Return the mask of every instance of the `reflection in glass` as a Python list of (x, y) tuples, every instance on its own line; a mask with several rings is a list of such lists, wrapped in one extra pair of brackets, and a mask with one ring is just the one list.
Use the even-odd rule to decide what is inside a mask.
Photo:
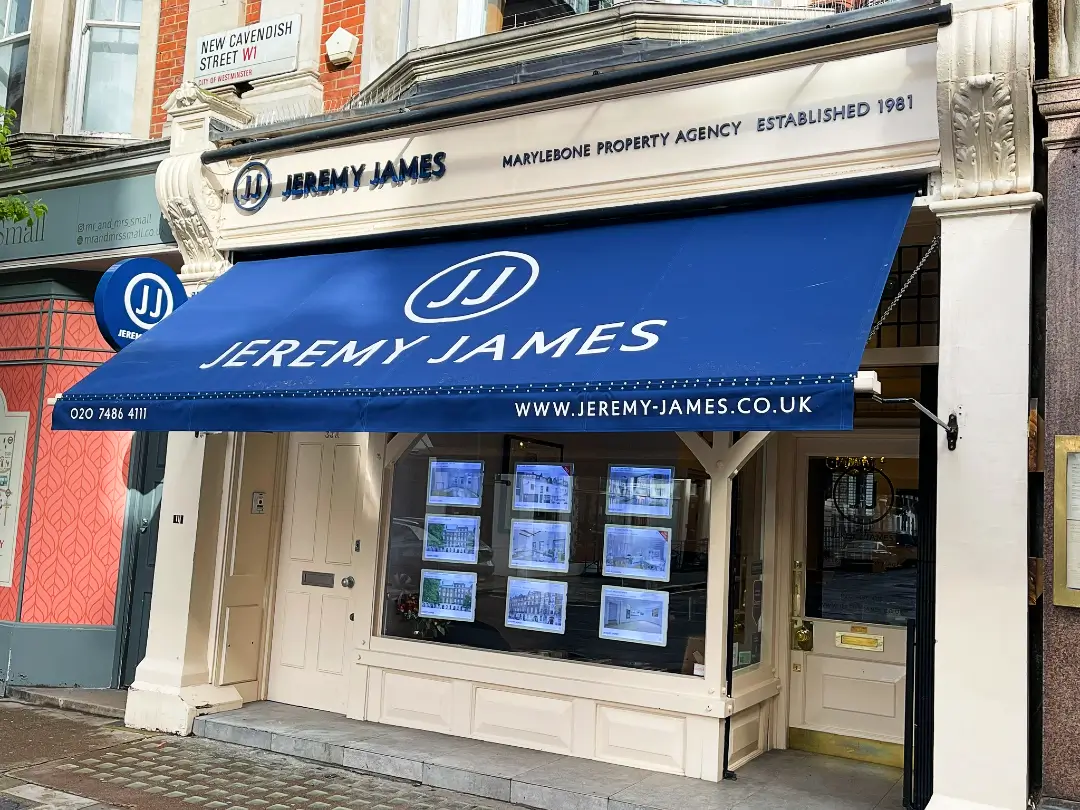
[(812, 458), (809, 465), (807, 531), (807, 616), (864, 624), (901, 625), (914, 616), (916, 571), (918, 556), (918, 460), (914, 458)]
[(13, 124), (13, 131), (19, 131), (20, 119), (22, 111), (29, 41), (26, 37), (0, 45), (0, 107), (14, 110), (17, 116)]
[(764, 521), (765, 478), (764, 449), (760, 449), (743, 468), (735, 479), (732, 544), (733, 554), (737, 563), (733, 569), (735, 601), (733, 623), (733, 666), (736, 671), (760, 663), (767, 630), (765, 612), (766, 586)]
[(0, 39), (26, 32), (28, 31), (30, 22), (31, 0), (0, 0)]
[(131, 133), (139, 35), (137, 30), (92, 27), (89, 32), (88, 57), (85, 81), (81, 131), (123, 134)]
[(141, 21), (142, 9), (142, 0), (121, 0), (119, 11), (119, 21), (126, 22), (137, 23)]

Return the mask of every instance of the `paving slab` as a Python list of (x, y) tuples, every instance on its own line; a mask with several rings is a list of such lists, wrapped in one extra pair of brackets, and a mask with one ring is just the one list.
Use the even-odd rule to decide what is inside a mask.
[[(207, 738), (295, 756), (320, 763), (539, 810), (807, 810), (898, 810), (899, 770), (794, 751), (769, 752), (738, 771), (738, 780), (716, 783), (567, 756), (460, 738), (438, 733), (350, 720), (337, 715), (262, 701), (237, 710), (208, 716), (196, 722), (195, 733)], [(266, 796), (266, 800), (289, 802), (287, 797)]]
[(122, 720), (126, 714), (127, 690), (112, 689), (56, 688), (7, 686), (7, 697), (24, 703), (73, 711), (99, 716)]
[(739, 780), (717, 784), (688, 779), (682, 776), (663, 774), (655, 774), (610, 797), (609, 810), (731, 810), (740, 802), (762, 789), (761, 783)]
[(143, 733), (124, 729), (117, 720), (55, 709), (35, 707), (9, 700), (0, 700), (0, 762), (6, 770), (55, 758), (59, 756), (85, 754), (125, 742), (145, 738)]
[[(509, 804), (421, 785), (333, 768), (295, 758), (208, 739), (161, 737), (111, 749), (106, 756), (83, 756), (20, 770), (17, 775), (45, 787), (139, 810), (255, 810), (373, 810), (380, 807), (396, 810), (512, 810)], [(162, 769), (162, 760), (170, 777), (180, 776), (161, 786), (138, 775)], [(131, 773), (118, 775), (118, 767), (106, 767), (122, 761), (131, 761)], [(93, 805), (55, 810), (100, 810)]]

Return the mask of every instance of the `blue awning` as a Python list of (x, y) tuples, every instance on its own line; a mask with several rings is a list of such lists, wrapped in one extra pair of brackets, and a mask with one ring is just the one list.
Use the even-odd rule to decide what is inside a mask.
[(61, 429), (256, 431), (493, 431), (784, 430), (849, 429), (853, 418), (853, 380), (913, 198), (906, 193), (644, 223), (240, 263), (64, 394), (56, 403), (52, 424)]

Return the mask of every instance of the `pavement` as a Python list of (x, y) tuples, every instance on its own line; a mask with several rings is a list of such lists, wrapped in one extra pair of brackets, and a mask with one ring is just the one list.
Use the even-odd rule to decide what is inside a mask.
[(465, 810), (509, 810), (513, 805), (408, 782), (348, 771), (295, 758), (212, 740), (145, 733), (123, 728), (121, 721), (0, 699), (0, 810), (191, 810), (195, 807), (211, 810)]
[(18, 702), (63, 709), (122, 720), (125, 714), (128, 691), (121, 689), (51, 688), (13, 686), (9, 684), (7, 691), (7, 697)]

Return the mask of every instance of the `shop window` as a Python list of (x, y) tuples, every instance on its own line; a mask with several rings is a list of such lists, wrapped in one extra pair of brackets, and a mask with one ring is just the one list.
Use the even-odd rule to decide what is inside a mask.
[(20, 124), (18, 116), (22, 115), (30, 32), (31, 0), (0, 0), (0, 109), (13, 109), (17, 116), (13, 124), (13, 130), (18, 131)]
[(77, 44), (72, 69), (71, 105), (69, 109), (69, 129), (75, 133), (125, 135), (131, 134), (133, 116), (142, 0), (81, 0), (75, 35)]
[(808, 482), (806, 573), (807, 579), (806, 616), (860, 624), (903, 625), (914, 616), (918, 549), (919, 480), (917, 458), (828, 458), (810, 458)]
[(733, 666), (736, 671), (761, 663), (763, 647), (767, 644), (766, 589), (766, 540), (764, 532), (765, 491), (765, 475), (764, 449), (752, 457), (735, 479), (732, 546), (736, 564), (733, 568), (735, 596), (733, 631)]
[(381, 631), (384, 635), (500, 651), (689, 675), (702, 674), (708, 580), (709, 476), (677, 436), (666, 433), (639, 434), (551, 434), (520, 436), (500, 434), (426, 434), (393, 466)]
[(940, 267), (938, 250), (932, 254), (893, 310), (886, 317), (884, 313), (929, 249), (929, 245), (900, 246), (897, 252), (884, 288), (880, 305), (875, 317), (874, 324), (885, 318), (879, 330), (870, 340), (867, 348), (908, 348), (938, 345)]

